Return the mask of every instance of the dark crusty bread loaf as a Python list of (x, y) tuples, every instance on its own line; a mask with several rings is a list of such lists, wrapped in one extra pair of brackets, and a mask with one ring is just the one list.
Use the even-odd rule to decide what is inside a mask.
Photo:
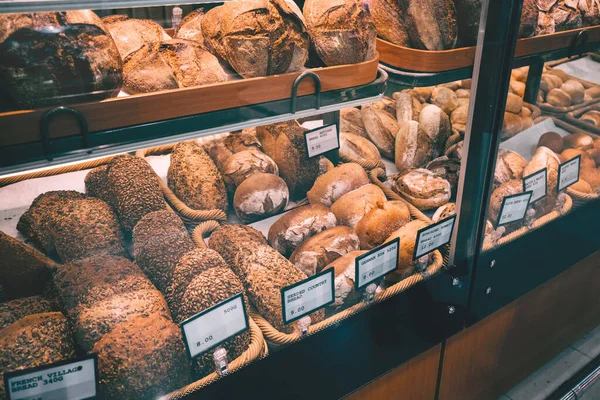
[(319, 58), (328, 66), (357, 63), (370, 60), (375, 57), (376, 30), (369, 12), (368, 6), (360, 0), (305, 0), (303, 11), (309, 33)]
[(481, 18), (481, 12), (482, 0), (455, 0), (456, 14), (458, 29), (458, 45), (461, 47), (467, 47), (476, 45), (478, 35), (480, 18)]
[(205, 13), (203, 9), (201, 8), (193, 11), (187, 14), (182, 20), (178, 29), (176, 37), (177, 39), (181, 39), (192, 40), (204, 45), (204, 38), (201, 27), (201, 21)]
[(549, 34), (562, 31), (580, 28), (583, 26), (583, 9), (585, 6), (583, 1), (563, 0), (556, 0), (552, 1), (544, 0), (537, 0), (537, 7), (539, 11), (538, 25), (536, 35), (543, 34)]
[(168, 39), (169, 37), (162, 27), (155, 21), (147, 19), (140, 19), (130, 18), (126, 15), (120, 14), (103, 17), (102, 22), (114, 40), (119, 51), (120, 57), (124, 60), (132, 53), (136, 51), (146, 44), (157, 42)]
[(126, 231), (131, 231), (140, 219), (148, 213), (158, 210), (164, 210), (166, 206), (157, 176), (147, 161), (141, 158), (125, 154), (117, 156), (109, 163), (107, 174), (113, 200), (111, 204), (118, 215), (122, 228)]
[(458, 30), (456, 18), (456, 12), (454, 0), (399, 0), (403, 10), (408, 33), (412, 47), (419, 49), (430, 50), (438, 50), (451, 49), (455, 47), (457, 40)]
[(161, 292), (165, 293), (171, 282), (176, 265), (180, 258), (195, 247), (181, 219), (174, 212), (163, 210), (165, 211), (156, 211), (146, 215), (136, 226), (133, 231), (132, 239), (134, 247), (134, 255), (135, 261)]
[(153, 399), (182, 387), (190, 381), (191, 364), (187, 357), (181, 333), (180, 328), (169, 319), (161, 315), (153, 314), (133, 318), (119, 325), (95, 344), (92, 352), (98, 354), (99, 383), (99, 390), (101, 398), (122, 399)]
[(0, 303), (0, 330), (22, 318), (29, 315), (50, 312), (54, 311), (51, 303), (47, 300), (40, 296), (31, 296)]
[(225, 211), (227, 210), (227, 194), (222, 176), (214, 163), (201, 146), (195, 142), (181, 142), (175, 146), (171, 155), (171, 161), (168, 172), (168, 182), (169, 186), (177, 196), (181, 200), (191, 208), (201, 210), (219, 209)]
[(291, 120), (286, 122), (258, 127), (256, 131), (264, 151), (277, 165), (279, 169), (279, 175), (287, 184), (290, 194), (291, 199), (295, 200), (303, 198), (306, 194), (319, 174), (319, 157), (309, 159), (304, 135), (307, 130), (300, 125), (297, 121)]
[(392, 43), (403, 46), (409, 46), (409, 38), (405, 28), (404, 15), (397, 0), (373, 0), (370, 4), (370, 11), (378, 36)]
[(13, 323), (0, 331), (0, 398), (7, 398), (4, 386), (4, 373), (45, 365), (72, 358), (75, 354), (71, 331), (67, 320), (60, 312), (50, 312), (26, 316)]
[(519, 37), (522, 38), (533, 36), (537, 28), (538, 22), (539, 10), (536, 3), (536, 0), (523, 0), (521, 18), (519, 32)]
[(234, 193), (237, 187), (245, 180), (254, 174), (263, 173), (278, 175), (279, 171), (277, 164), (268, 156), (254, 147), (250, 147), (248, 150), (244, 150), (233, 154), (225, 161), (220, 169), (226, 184), (227, 189), (229, 193)]
[(246, 269), (240, 268), (234, 263), (236, 254), (246, 248), (258, 245), (267, 245), (267, 241), (263, 234), (255, 229), (246, 225), (236, 224), (234, 225), (223, 225), (216, 229), (211, 235), (209, 241), (209, 247), (219, 253), (226, 263), (242, 280)]
[(108, 165), (102, 165), (89, 171), (84, 179), (86, 194), (92, 197), (98, 198), (110, 204), (113, 202), (111, 195), (110, 185), (108, 183), (108, 177), (107, 173), (108, 169)]
[(18, 240), (0, 231), (0, 283), (4, 288), (4, 297), (10, 299), (41, 294), (47, 281), (50, 279), (52, 271), (56, 268), (56, 264), (41, 253), (30, 247), (22, 243)]
[(17, 109), (26, 109), (75, 102), (98, 100), (118, 95), (122, 82), (122, 64), (117, 47), (103, 25), (99, 17), (91, 10), (76, 10), (72, 11), (44, 13), (0, 14), (0, 24), (3, 28), (0, 32), (0, 108)]
[(289, 198), (289, 190), (284, 180), (280, 177), (274, 174), (262, 173), (258, 173), (252, 175), (242, 182), (236, 189), (233, 200), (233, 204), (236, 214), (242, 221), (247, 222), (254, 221), (278, 214), (287, 206)]

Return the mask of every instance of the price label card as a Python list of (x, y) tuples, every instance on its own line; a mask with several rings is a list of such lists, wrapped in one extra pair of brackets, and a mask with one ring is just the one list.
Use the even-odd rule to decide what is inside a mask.
[(284, 323), (288, 324), (307, 315), (334, 302), (334, 273), (333, 269), (328, 269), (316, 275), (292, 285), (286, 287), (281, 290), (281, 298), (282, 302)]
[(181, 323), (181, 327), (190, 358), (194, 358), (207, 351), (214, 348), (231, 337), (248, 330), (249, 326), (244, 299), (241, 293), (240, 293), (212, 307), (197, 314)]
[(97, 372), (97, 360), (95, 356), (73, 360), (63, 361), (49, 365), (7, 373), (3, 377), (8, 400), (57, 400), (68, 399), (76, 400), (94, 398), (97, 394), (96, 380)]
[(528, 191), (514, 195), (504, 197), (500, 211), (498, 225), (499, 226), (513, 222), (522, 220), (525, 218), (527, 209), (532, 195), (532, 191)]
[(560, 163), (558, 174), (558, 191), (561, 191), (578, 182), (580, 174), (580, 164), (581, 156), (579, 155), (561, 164)]
[(355, 285), (356, 289), (360, 289), (390, 272), (396, 270), (398, 261), (400, 244), (399, 237), (387, 243), (386, 243), (356, 258), (355, 263)]
[(532, 204), (539, 200), (543, 199), (547, 194), (547, 168), (545, 168), (528, 176), (523, 178), (523, 191), (532, 191), (532, 196), (529, 202)]
[(336, 124), (333, 124), (325, 126), (306, 132), (305, 135), (306, 145), (308, 154), (308, 158), (312, 158), (333, 150), (339, 149), (340, 147), (339, 137)]
[(417, 259), (449, 243), (450, 242), (456, 219), (456, 214), (449, 217), (432, 225), (426, 227), (419, 230), (417, 234), (416, 244), (414, 250), (413, 259)]

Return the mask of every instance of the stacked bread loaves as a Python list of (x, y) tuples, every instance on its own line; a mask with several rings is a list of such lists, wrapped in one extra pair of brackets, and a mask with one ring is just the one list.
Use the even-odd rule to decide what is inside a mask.
[(600, 91), (595, 87), (586, 89), (582, 83), (578, 80), (574, 79), (562, 71), (557, 69), (546, 69), (542, 75), (538, 97), (540, 103), (545, 103), (548, 105), (556, 107), (568, 107), (580, 104), (584, 102), (600, 97)]

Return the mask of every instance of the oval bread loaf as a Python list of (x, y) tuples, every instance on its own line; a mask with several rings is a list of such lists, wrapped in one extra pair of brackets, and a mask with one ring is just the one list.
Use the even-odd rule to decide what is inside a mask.
[(436, 158), (444, 153), (445, 146), (448, 139), (452, 133), (452, 127), (448, 115), (437, 106), (432, 104), (430, 104), (423, 107), (419, 115), (419, 123), (424, 132), (429, 136), (432, 144), (432, 158)]
[(360, 246), (362, 250), (370, 250), (380, 245), (395, 231), (410, 221), (410, 212), (407, 206), (403, 201), (388, 201), (378, 202), (375, 208), (371, 209), (356, 225), (355, 229), (360, 241)]
[(235, 256), (240, 252), (246, 249), (259, 245), (267, 245), (267, 241), (261, 232), (249, 226), (240, 224), (224, 224), (215, 230), (211, 235), (208, 243), (209, 247), (219, 253), (226, 263), (234, 272), (239, 277), (244, 280), (245, 268), (239, 268), (234, 262)]
[(340, 145), (339, 154), (343, 161), (354, 161), (369, 165), (383, 165), (380, 154), (376, 146), (366, 138), (346, 132), (341, 132), (340, 137)]
[(359, 165), (355, 163), (342, 164), (330, 170), (324, 174), (318, 177), (310, 191), (307, 194), (308, 199), (311, 204), (322, 204), (329, 207), (343, 195), (353, 190), (370, 183), (369, 179), (364, 169)]
[(414, 168), (423, 166), (433, 158), (433, 145), (431, 139), (418, 122), (414, 121), (410, 121), (402, 125), (396, 137), (395, 150), (395, 164), (398, 170), (401, 171), (410, 168)]
[(420, 210), (426, 210), (439, 207), (450, 200), (451, 192), (451, 184), (446, 180), (437, 176), (431, 171), (424, 169), (413, 169), (397, 177), (392, 184), (392, 189), (403, 197)]
[(273, 160), (265, 154), (255, 148), (251, 148), (236, 153), (229, 157), (225, 162), (221, 170), (227, 188), (230, 193), (235, 192), (235, 188), (241, 184), (247, 178), (256, 173), (264, 173), (278, 175), (279, 171), (277, 166)]
[(375, 207), (378, 203), (386, 201), (386, 197), (382, 190), (377, 186), (373, 184), (368, 184), (345, 194), (335, 201), (331, 207), (331, 212), (335, 215), (338, 225), (345, 225), (354, 228), (359, 221), (363, 218), (365, 214)]
[(289, 198), (289, 192), (286, 183), (278, 175), (263, 173), (257, 173), (244, 180), (236, 189), (233, 202), (236, 214), (241, 220), (246, 222), (264, 218), (274, 215), (282, 211), (287, 206)]
[(347, 132), (359, 136), (363, 137), (367, 137), (367, 135), (360, 110), (356, 108), (347, 108), (340, 111), (340, 132)]
[(391, 159), (394, 153), (394, 142), (397, 134), (400, 127), (395, 117), (386, 111), (382, 110), (371, 105), (366, 105), (361, 108), (361, 113), (368, 138), (370, 139), (384, 156)]
[(527, 165), (527, 161), (519, 154), (515, 152), (501, 149), (498, 153), (494, 176), (494, 185), (497, 186), (514, 179), (523, 179), (523, 170)]

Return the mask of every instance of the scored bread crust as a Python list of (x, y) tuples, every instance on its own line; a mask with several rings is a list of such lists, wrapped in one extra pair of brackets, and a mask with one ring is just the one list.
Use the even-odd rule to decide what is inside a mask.
[(456, 46), (458, 35), (458, 30), (456, 18), (456, 9), (454, 4), (454, 0), (400, 0), (400, 4), (403, 10), (408, 34), (413, 48), (428, 50), (442, 50), (451, 49)]
[(370, 11), (378, 36), (392, 43), (407, 47), (409, 46), (409, 39), (408, 34), (406, 31), (403, 13), (398, 2), (395, 0), (374, 0), (370, 5)]
[(365, 250), (369, 250), (378, 246), (384, 242), (392, 233), (410, 221), (410, 212), (404, 201), (391, 201), (379, 202), (376, 207), (369, 211), (358, 223), (355, 228), (361, 244), (361, 249)]
[(416, 207), (421, 210), (426, 210), (439, 207), (450, 200), (451, 192), (451, 184), (446, 180), (437, 176), (432, 172), (425, 169), (413, 169), (401, 175), (394, 180), (392, 189), (405, 198)]
[(379, 203), (386, 201), (386, 197), (382, 190), (377, 186), (373, 184), (368, 184), (345, 194), (338, 199), (331, 207), (331, 212), (335, 215), (338, 225), (345, 225), (354, 228), (359, 221), (372, 209)]
[(366, 132), (368, 137), (385, 157), (392, 159), (394, 155), (394, 142), (400, 127), (395, 117), (384, 110), (375, 107), (371, 105), (366, 105), (361, 108), (361, 113)]
[(214, 230), (210, 237), (208, 244), (210, 248), (218, 252), (228, 265), (240, 279), (244, 279), (246, 269), (239, 267), (235, 262), (235, 256), (241, 251), (248, 247), (252, 247), (258, 245), (267, 245), (267, 240), (261, 232), (249, 226), (240, 224), (225, 224)]
[(376, 165), (380, 163), (381, 157), (378, 149), (372, 142), (365, 138), (354, 134), (342, 131), (340, 134), (340, 150), (339, 148), (340, 157), (350, 160), (354, 160), (365, 164)]
[(233, 203), (236, 214), (241, 220), (247, 222), (271, 216), (280, 212), (287, 206), (289, 198), (289, 191), (284, 180), (277, 175), (264, 173), (257, 173), (249, 177), (240, 184), (235, 192)]
[(418, 122), (414, 121), (409, 121), (402, 125), (396, 137), (395, 152), (395, 164), (398, 170), (401, 171), (412, 168), (422, 167), (433, 158), (433, 144), (430, 136), (426, 133)]
[(355, 163), (342, 164), (330, 170), (316, 179), (312, 188), (307, 194), (308, 199), (311, 204), (322, 204), (329, 207), (338, 199), (348, 192), (370, 183), (369, 179), (364, 169), (359, 165)]
[(170, 38), (161, 26), (155, 21), (148, 19), (141, 19), (129, 18), (127, 15), (120, 14), (107, 16), (102, 18), (102, 22), (112, 37), (119, 51), (120, 57), (124, 60), (132, 53), (138, 50), (145, 45), (166, 40)]
[(233, 154), (225, 161), (220, 169), (229, 193), (233, 193), (238, 186), (246, 179), (252, 175), (258, 173), (265, 173), (279, 175), (279, 170), (276, 163), (268, 156), (254, 147), (246, 149)]

